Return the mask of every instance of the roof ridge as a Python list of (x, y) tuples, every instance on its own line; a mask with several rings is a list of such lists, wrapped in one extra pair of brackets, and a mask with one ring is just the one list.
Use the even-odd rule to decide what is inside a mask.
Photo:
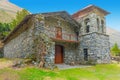
[[(79, 13), (81, 13), (90, 8), (93, 10), (93, 8), (96, 8), (103, 12), (104, 12), (105, 16), (106, 15), (110, 13), (105, 10), (99, 7), (92, 4), (90, 5), (89, 5), (86, 7), (82, 9), (81, 9), (78, 11), (72, 14), (73, 18), (74, 17)], [(92, 10), (87, 10), (90, 11)]]
[(35, 15), (44, 14), (42, 15), (46, 14), (50, 14), (61, 13), (67, 13), (67, 11), (57, 11), (53, 12), (50, 12), (38, 13), (33, 14)]

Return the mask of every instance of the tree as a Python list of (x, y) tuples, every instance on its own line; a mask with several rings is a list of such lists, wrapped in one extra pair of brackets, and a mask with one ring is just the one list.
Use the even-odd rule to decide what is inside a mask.
[(120, 56), (120, 50), (117, 43), (116, 42), (112, 48), (111, 47), (111, 52), (113, 56)]
[(22, 11), (17, 12), (16, 17), (17, 18), (13, 20), (10, 25), (10, 29), (13, 30), (23, 19), (26, 15), (30, 14), (27, 10), (23, 9)]
[(4, 39), (9, 33), (11, 31), (10, 28), (10, 24), (8, 23), (0, 23), (0, 39)]
[(22, 11), (17, 12), (16, 16), (16, 20), (15, 18), (11, 23), (0, 23), (0, 40), (5, 38), (17, 25), (21, 22), (26, 15), (30, 14), (27, 10), (23, 9)]

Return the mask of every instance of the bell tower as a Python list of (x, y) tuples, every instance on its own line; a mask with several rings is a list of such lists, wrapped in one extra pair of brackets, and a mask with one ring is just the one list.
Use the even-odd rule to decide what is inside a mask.
[(78, 56), (80, 60), (81, 61), (85, 63), (85, 62), (98, 63), (109, 63), (110, 61), (110, 48), (109, 37), (110, 36), (106, 35), (106, 21), (105, 16), (110, 13), (96, 6), (92, 5), (91, 5), (89, 6), (88, 6), (72, 15), (73, 19), (74, 19), (81, 25), (79, 29), (79, 42), (80, 40), (79, 51)]
[(81, 26), (80, 31), (79, 29), (81, 35), (84, 34), (92, 33), (93, 32), (97, 32), (102, 34), (106, 34), (106, 21), (105, 16), (110, 13), (96, 6), (92, 5), (89, 6), (88, 6), (81, 10), (72, 15), (73, 18), (79, 23), (80, 23)]

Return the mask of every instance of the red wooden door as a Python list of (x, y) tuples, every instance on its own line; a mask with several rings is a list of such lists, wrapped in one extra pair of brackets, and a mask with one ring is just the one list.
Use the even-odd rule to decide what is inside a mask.
[(61, 39), (62, 39), (62, 28), (58, 27), (56, 29), (56, 38)]
[(56, 45), (55, 48), (55, 63), (58, 64), (63, 63), (63, 47), (58, 45)]

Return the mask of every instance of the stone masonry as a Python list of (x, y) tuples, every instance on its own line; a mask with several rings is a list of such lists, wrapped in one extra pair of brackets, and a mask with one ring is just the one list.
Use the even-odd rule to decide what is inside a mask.
[[(93, 5), (89, 6), (84, 9), (80, 11), (79, 11), (71, 16), (66, 12), (65, 11), (59, 12), (47, 13), (37, 14), (33, 14), (26, 16), (26, 18), (14, 29), (4, 41), (5, 44), (4, 49), (4, 57), (9, 58), (29, 58), (34, 55), (36, 59), (37, 62), (42, 63), (43, 63), (43, 67), (49, 68), (53, 68), (55, 65), (56, 49), (55, 45), (59, 45), (63, 47), (63, 51), (62, 55), (63, 59), (63, 63), (72, 65), (79, 64), (89, 64), (106, 63), (110, 63), (110, 48), (109, 37), (106, 33), (106, 25), (105, 16), (109, 13)], [(61, 29), (62, 38), (60, 39), (59, 40), (56, 36), (57, 32), (56, 31), (57, 28)]]

